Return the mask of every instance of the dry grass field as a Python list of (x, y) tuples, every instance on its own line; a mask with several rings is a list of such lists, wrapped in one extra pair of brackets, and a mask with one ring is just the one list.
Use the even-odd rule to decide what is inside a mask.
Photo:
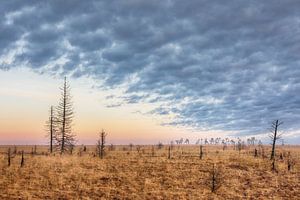
[[(37, 146), (37, 154), (31, 154), (32, 146), (17, 146), (17, 155), (13, 155), (10, 166), (8, 166), (7, 155), (7, 146), (0, 146), (0, 199), (283, 199), (300, 199), (300, 147), (294, 146), (279, 146), (277, 150), (276, 163), (276, 170), (272, 172), (272, 163), (269, 159), (270, 147), (264, 147), (265, 158), (261, 155), (262, 151), (258, 151), (258, 157), (254, 157), (254, 147), (247, 147), (239, 152), (231, 146), (224, 150), (221, 146), (203, 146), (203, 159), (199, 159), (199, 146), (187, 145), (175, 146), (171, 149), (171, 158), (168, 160), (168, 146), (164, 146), (160, 149), (156, 146), (140, 146), (140, 151), (135, 145), (131, 150), (129, 146), (116, 146), (114, 150), (107, 148), (105, 158), (101, 159), (95, 156), (95, 146), (87, 146), (87, 151), (79, 154), (80, 147), (76, 147), (73, 155), (46, 155), (47, 147), (43, 146)], [(211, 192), (213, 165), (215, 169), (218, 187), (215, 192)], [(295, 163), (291, 171), (287, 171), (288, 152)], [(24, 167), (20, 166), (21, 156), (19, 152), (25, 150)], [(10, 147), (13, 153), (15, 147)], [(279, 158), (281, 153), (284, 158)]]

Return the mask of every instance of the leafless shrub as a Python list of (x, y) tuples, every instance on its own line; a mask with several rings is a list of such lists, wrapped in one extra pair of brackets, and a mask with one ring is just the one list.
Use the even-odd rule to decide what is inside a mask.
[(221, 186), (223, 182), (224, 178), (222, 175), (222, 173), (219, 168), (216, 167), (216, 164), (213, 164), (212, 170), (209, 173), (209, 177), (207, 183), (209, 185), (211, 192), (215, 193)]
[(158, 149), (162, 149), (163, 147), (163, 145), (160, 141), (157, 146)]
[(272, 161), (272, 170), (273, 172), (277, 172), (275, 161), (275, 158), (273, 158)]
[(137, 145), (136, 149), (139, 155), (141, 148), (141, 146), (139, 145)]
[(258, 157), (258, 152), (256, 148), (255, 147), (254, 153), (254, 157)]
[(282, 159), (283, 161), (283, 153), (280, 153), (279, 157), (281, 161)]
[(115, 150), (115, 146), (112, 144), (110, 144), (109, 147), (109, 151), (114, 151)]
[(295, 160), (291, 157), (290, 152), (288, 152), (287, 167), (288, 171), (291, 171), (295, 164), (296, 164)]
[(15, 145), (14, 148), (13, 154), (16, 155), (17, 153), (17, 147)]
[(134, 146), (131, 142), (129, 145), (130, 150), (131, 152)]

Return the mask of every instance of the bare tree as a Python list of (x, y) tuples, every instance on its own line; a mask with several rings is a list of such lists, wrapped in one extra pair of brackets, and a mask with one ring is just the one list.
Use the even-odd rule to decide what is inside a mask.
[(203, 157), (203, 146), (201, 144), (200, 147), (199, 158), (202, 159)]
[(97, 151), (100, 158), (103, 159), (105, 152), (105, 142), (106, 142), (105, 140), (107, 135), (104, 131), (103, 129), (100, 134), (100, 138), (97, 142)]
[(279, 121), (280, 120), (276, 120), (272, 122), (271, 131), (270, 129), (271, 133), (269, 136), (272, 142), (272, 148), (271, 155), (270, 159), (273, 160), (275, 157), (275, 153), (276, 141), (280, 139), (281, 138), (281, 134), (278, 134), (278, 127), (282, 124), (284, 123)]
[(12, 165), (11, 164), (11, 150), (9, 147), (7, 153), (8, 162), (8, 166)]
[(256, 148), (255, 147), (254, 153), (254, 157), (257, 157), (258, 156), (258, 152)]
[(53, 152), (54, 138), (55, 134), (57, 130), (56, 129), (56, 125), (55, 121), (56, 122), (54, 114), (54, 109), (52, 105), (50, 108), (50, 115), (48, 121), (46, 121), (46, 126), (47, 136), (49, 139), (49, 149), (51, 154)]
[(168, 149), (168, 159), (171, 159), (171, 146), (169, 146)]
[(24, 151), (22, 149), (21, 155), (21, 159), (20, 166), (23, 167), (24, 165)]
[(66, 78), (65, 76), (63, 87), (59, 89), (61, 89), (61, 98), (59, 104), (57, 108), (57, 125), (58, 131), (56, 135), (55, 134), (55, 139), (57, 143), (57, 147), (58, 147), (61, 154), (68, 151), (70, 152), (72, 151), (75, 144), (75, 136), (73, 132), (72, 131), (72, 125), (74, 113), (73, 110), (73, 105), (71, 99), (70, 90), (70, 86), (67, 82)]

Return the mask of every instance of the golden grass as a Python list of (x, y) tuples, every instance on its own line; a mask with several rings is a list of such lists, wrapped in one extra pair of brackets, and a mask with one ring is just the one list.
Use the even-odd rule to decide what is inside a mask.
[[(203, 160), (198, 159), (199, 147), (193, 146), (175, 146), (172, 151), (172, 158), (168, 159), (166, 146), (162, 149), (155, 149), (155, 156), (151, 152), (151, 146), (143, 146), (138, 154), (134, 147), (130, 152), (129, 147), (119, 146), (113, 151), (108, 151), (104, 160), (92, 156), (96, 148), (92, 146), (87, 147), (88, 151), (79, 156), (76, 151), (73, 155), (30, 155), (32, 146), (18, 146), (17, 149), (26, 151), (24, 167), (20, 168), (20, 155), (15, 156), (10, 167), (7, 166), (7, 147), (1, 146), (0, 151), (0, 199), (300, 199), (300, 167), (298, 161), (290, 172), (287, 171), (286, 157), (281, 161), (278, 157), (276, 164), (277, 172), (271, 171), (271, 161), (267, 158), (254, 158), (252, 149), (243, 150), (239, 153), (230, 147), (224, 151), (219, 146), (205, 146)], [(210, 174), (213, 164), (221, 171), (223, 181), (220, 188), (213, 194), (210, 189)], [(289, 151), (296, 162), (300, 159), (300, 147), (286, 147), (279, 148), (277, 153)], [(46, 152), (48, 148), (37, 146), (38, 153)], [(269, 153), (269, 149), (264, 152)]]

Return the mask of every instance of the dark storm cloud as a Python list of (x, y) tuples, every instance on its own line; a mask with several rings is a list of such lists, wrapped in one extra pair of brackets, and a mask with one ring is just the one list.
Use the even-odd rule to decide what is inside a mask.
[[(130, 0), (126, 1), (51, 1), (47, 2), (33, 1), (26, 3), (22, 1), (11, 1), (1, 4), (0, 8), (2, 15), (0, 22), (0, 48), (1, 58), (11, 55), (10, 61), (0, 62), (3, 69), (25, 65), (31, 68), (50, 73), (70, 74), (74, 77), (87, 76), (105, 82), (100, 88), (115, 88), (125, 84), (128, 90), (120, 97), (111, 97), (122, 101), (118, 103), (112, 103), (107, 107), (115, 107), (130, 103), (142, 102), (160, 104), (150, 114), (168, 115), (172, 114), (176, 116), (174, 120), (162, 124), (191, 126), (197, 129), (206, 129), (237, 131), (239, 135), (265, 132), (271, 120), (279, 118), (285, 121), (285, 126), (292, 130), (300, 129), (300, 109), (300, 58), (300, 4), (298, 0), (246, 1), (183, 1), (179, 0), (163, 1), (148, 1)], [(14, 53), (17, 48), (22, 50)]]

